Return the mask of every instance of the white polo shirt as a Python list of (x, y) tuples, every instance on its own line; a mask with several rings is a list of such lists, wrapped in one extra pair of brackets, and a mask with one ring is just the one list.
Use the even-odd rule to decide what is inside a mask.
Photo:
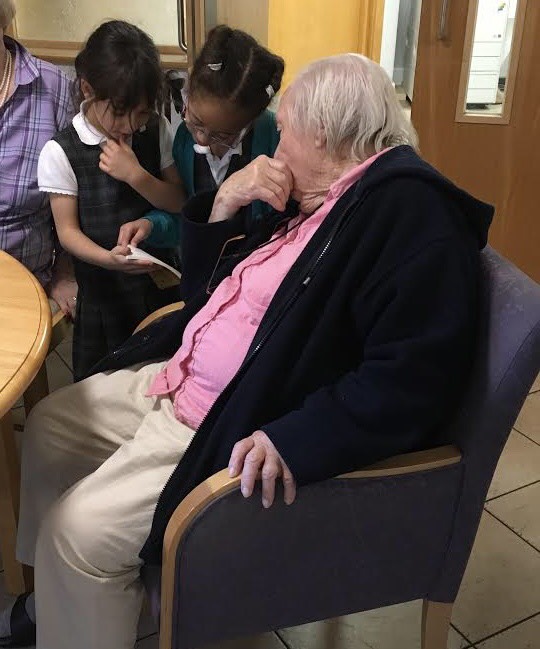
[[(46, 143), (41, 152), (38, 163), (38, 181), (39, 189), (43, 192), (78, 196), (78, 186), (77, 179), (65, 152), (57, 141), (51, 140)], [(84, 101), (79, 112), (73, 119), (72, 123), (81, 141), (88, 145), (98, 145), (106, 142), (107, 137), (92, 126), (84, 114)], [(162, 171), (174, 164), (172, 149), (173, 141), (170, 124), (166, 118), (161, 115), (159, 125), (160, 167)], [(131, 147), (131, 137), (126, 141)]]

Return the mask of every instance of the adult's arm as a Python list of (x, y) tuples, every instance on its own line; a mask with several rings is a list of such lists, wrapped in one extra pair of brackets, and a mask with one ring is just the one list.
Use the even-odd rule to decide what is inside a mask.
[[(292, 187), (292, 175), (283, 162), (261, 155), (241, 170), (231, 175), (217, 191), (199, 194), (188, 201), (181, 213), (173, 213), (155, 209), (147, 213), (143, 218), (123, 225), (119, 234), (119, 244), (123, 245), (132, 244), (136, 245), (144, 240), (150, 245), (160, 247), (175, 247), (183, 244), (183, 249), (199, 244), (199, 235), (205, 237), (210, 228), (196, 228), (191, 235), (190, 223), (199, 226), (234, 220), (242, 210), (256, 200), (263, 200), (279, 212), (284, 212)], [(220, 231), (228, 233), (232, 230), (224, 226), (211, 230), (219, 236)], [(190, 238), (189, 245), (184, 245), (183, 236)], [(199, 202), (200, 195), (205, 197)]]
[[(426, 444), (429, 434), (442, 424), (454, 405), (457, 392), (466, 381), (475, 328), (474, 296), (475, 280), (467, 270), (471, 268), (471, 258), (454, 238), (435, 242), (411, 256), (372, 290), (382, 296), (380, 312), (366, 338), (361, 364), (331, 385), (325, 386), (307, 397), (301, 407), (262, 427), (299, 484), (322, 480), (401, 452), (407, 452)], [(358, 296), (351, 305), (352, 316), (360, 327), (366, 296)], [(356, 343), (352, 340), (347, 343), (354, 347)]]

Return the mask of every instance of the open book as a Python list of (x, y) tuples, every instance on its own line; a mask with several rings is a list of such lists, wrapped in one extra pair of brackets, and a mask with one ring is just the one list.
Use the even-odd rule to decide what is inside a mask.
[(145, 251), (134, 246), (128, 245), (130, 252), (126, 259), (135, 260), (140, 260), (149, 261), (161, 266), (169, 271), (175, 275), (180, 279), (182, 274), (177, 270), (164, 262)]

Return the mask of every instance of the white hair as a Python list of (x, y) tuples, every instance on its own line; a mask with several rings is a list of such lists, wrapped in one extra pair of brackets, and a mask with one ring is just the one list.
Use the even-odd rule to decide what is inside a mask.
[(417, 149), (418, 142), (415, 130), (401, 108), (391, 81), (381, 66), (364, 56), (352, 53), (329, 57), (313, 62), (298, 74), (288, 92), (288, 111), (292, 126), (302, 132), (312, 134), (323, 131), (326, 141), (326, 153), (333, 158), (344, 158), (361, 162), (371, 155), (392, 146), (407, 144)]
[(13, 0), (0, 0), (0, 29), (5, 30), (11, 23), (14, 17), (16, 12), (15, 7)]

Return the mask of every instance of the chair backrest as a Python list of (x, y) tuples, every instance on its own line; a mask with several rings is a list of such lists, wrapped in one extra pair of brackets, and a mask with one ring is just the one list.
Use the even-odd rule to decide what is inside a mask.
[(443, 573), (430, 596), (433, 600), (449, 601), (457, 592), (476, 533), (486, 494), (500, 455), (523, 403), (540, 368), (540, 286), (491, 248), (487, 247), (482, 253), (482, 304), (479, 323), (479, 339), (469, 386), (456, 418), (445, 432), (444, 437), (457, 443), (463, 451), (465, 467), (461, 498), (455, 515), (454, 532)]

